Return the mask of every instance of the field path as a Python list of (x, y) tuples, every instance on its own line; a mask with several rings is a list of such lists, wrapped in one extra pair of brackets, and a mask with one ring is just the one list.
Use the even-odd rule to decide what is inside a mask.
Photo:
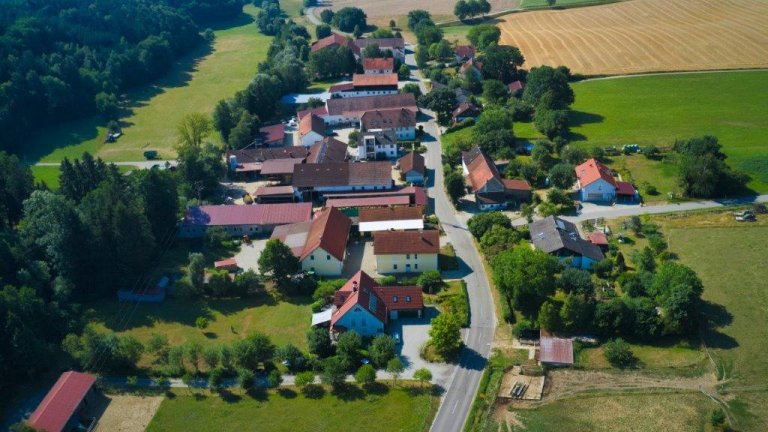
[(738, 69), (751, 69), (768, 67), (768, 2), (760, 0), (701, 0), (693, 2), (686, 0), (632, 0), (585, 8), (540, 11), (512, 14), (501, 18), (502, 43), (520, 47), (526, 59), (525, 67), (566, 65), (575, 73), (588, 75), (636, 74), (645, 72)]

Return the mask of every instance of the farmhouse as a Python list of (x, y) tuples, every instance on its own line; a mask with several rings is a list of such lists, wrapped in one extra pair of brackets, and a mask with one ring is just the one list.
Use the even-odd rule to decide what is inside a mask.
[(69, 371), (62, 374), (26, 422), (36, 430), (43, 430), (47, 432), (56, 432), (82, 430), (89, 430), (96, 418), (87, 418), (85, 412), (89, 405), (95, 405), (93, 390), (93, 386), (96, 380), (96, 376), (73, 371)]
[(555, 256), (565, 261), (569, 261), (572, 266), (583, 269), (590, 269), (593, 263), (605, 258), (599, 247), (582, 238), (574, 224), (554, 216), (550, 216), (541, 220), (532, 222), (529, 226), (530, 234), (533, 247)]
[(462, 153), (462, 169), (468, 190), (475, 196), (476, 204), (480, 210), (496, 210), (506, 208), (509, 201), (521, 202), (530, 200), (532, 190), (527, 181), (505, 179), (501, 178), (497, 168), (493, 161), (476, 146), (471, 151)]
[(463, 63), (471, 59), (475, 59), (476, 51), (473, 45), (457, 45), (454, 50), (455, 58), (456, 63)]
[(398, 75), (393, 73), (387, 74), (354, 74), (352, 83), (347, 83), (335, 85), (328, 89), (332, 98), (346, 98), (372, 96), (394, 94), (398, 93)]
[(540, 339), (540, 346), (539, 361), (541, 365), (558, 366), (572, 366), (574, 362), (572, 340), (568, 339), (544, 336), (542, 335)]
[(295, 164), (293, 176), (293, 186), (305, 192), (311, 193), (313, 192), (322, 194), (332, 192), (368, 191), (377, 190), (384, 191), (392, 188), (393, 183), (391, 165), (388, 161), (356, 163), (345, 162)]
[(422, 290), (417, 286), (381, 286), (366, 273), (359, 271), (343, 286), (334, 295), (333, 307), (330, 314), (331, 332), (336, 333), (352, 330), (363, 336), (373, 336), (384, 331), (385, 326), (390, 320), (394, 320), (405, 314), (420, 317), (424, 306)]
[(365, 74), (390, 74), (394, 72), (394, 58), (365, 58), (363, 61), (363, 69)]
[(332, 137), (327, 137), (319, 141), (315, 142), (309, 150), (309, 154), (306, 159), (306, 163), (311, 163), (316, 164), (334, 162), (343, 162), (348, 160), (348, 148), (346, 144)]
[(303, 117), (299, 122), (298, 131), (299, 141), (302, 146), (306, 147), (310, 147), (316, 142), (322, 140), (325, 136), (326, 128), (324, 120), (320, 117), (312, 113)]
[(361, 132), (380, 130), (385, 131), (393, 131), (398, 140), (414, 140), (416, 137), (416, 115), (414, 111), (404, 108), (399, 109), (377, 110), (365, 112), (360, 119), (360, 128)]
[(397, 139), (394, 132), (390, 130), (384, 131), (369, 131), (359, 135), (358, 139), (357, 156), (358, 160), (389, 158), (393, 158), (398, 155), (399, 149)]
[(210, 205), (190, 207), (181, 223), (178, 236), (184, 238), (203, 237), (208, 227), (221, 227), (231, 236), (255, 235), (271, 232), (276, 226), (306, 221), (310, 220), (312, 212), (312, 203), (283, 203), (279, 204), (227, 205)]
[(260, 175), (264, 162), (268, 160), (279, 159), (305, 158), (307, 154), (307, 148), (294, 146), (293, 147), (273, 148), (263, 148), (234, 150), (227, 152), (228, 169), (231, 173)]
[(403, 62), (405, 61), (405, 43), (403, 38), (367, 38), (365, 39), (357, 39), (354, 43), (358, 50), (358, 53), (362, 52), (367, 45), (377, 45), (381, 51), (386, 51), (391, 52), (393, 57)]
[(581, 201), (588, 202), (612, 202), (618, 199), (632, 200), (636, 198), (636, 192), (631, 183), (614, 180), (612, 171), (606, 166), (595, 159), (590, 159), (575, 168), (580, 197)]
[(391, 94), (376, 96), (368, 96), (349, 98), (331, 98), (326, 101), (326, 107), (327, 113), (324, 117), (325, 122), (330, 125), (349, 124), (358, 125), (361, 117), (368, 111), (398, 109), (406, 109), (411, 111), (415, 114), (418, 113), (418, 109), (415, 97), (412, 93), (406, 93), (402, 94)]
[(339, 34), (334, 33), (329, 36), (318, 40), (312, 43), (310, 47), (311, 52), (315, 52), (329, 47), (336, 47), (345, 46), (351, 49), (355, 56), (360, 56), (360, 50), (358, 46), (349, 39), (344, 36)]
[(481, 77), (482, 63), (473, 58), (472, 58), (465, 62), (459, 67), (458, 72), (462, 77), (466, 75), (467, 72), (470, 72), (479, 78)]
[(421, 231), (378, 231), (374, 233), (374, 254), (377, 264), (377, 272), (382, 274), (391, 273), (404, 273), (432, 271), (438, 269), (439, 237), (439, 230), (423, 230)]
[(452, 119), (453, 123), (460, 123), (467, 119), (475, 119), (481, 114), (481, 110), (476, 106), (469, 102), (462, 102), (453, 110), (452, 115)]
[(299, 259), (304, 271), (310, 271), (322, 276), (340, 276), (342, 271), (351, 224), (351, 220), (336, 208), (327, 208), (317, 213), (312, 221), (280, 226), (274, 229), (271, 239), (278, 239), (290, 247), (292, 251)]
[(402, 206), (398, 207), (366, 208), (359, 209), (359, 233), (399, 230), (424, 230), (424, 224), (423, 216), (424, 210), (422, 206), (412, 207)]
[(284, 145), (285, 131), (285, 123), (279, 123), (277, 124), (268, 126), (264, 126), (259, 129), (259, 138), (262, 146), (273, 147), (280, 147)]
[(410, 152), (398, 160), (396, 167), (399, 170), (401, 179), (412, 184), (424, 184), (426, 173), (425, 161), (423, 156), (415, 152)]

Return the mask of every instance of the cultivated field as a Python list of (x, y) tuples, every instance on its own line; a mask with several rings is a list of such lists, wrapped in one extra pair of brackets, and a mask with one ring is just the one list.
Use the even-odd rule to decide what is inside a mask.
[(223, 431), (296, 432), (300, 431), (329, 432), (364, 430), (369, 431), (387, 431), (418, 432), (428, 429), (435, 411), (438, 399), (418, 391), (382, 386), (382, 394), (367, 394), (356, 387), (340, 396), (327, 393), (321, 399), (308, 399), (290, 389), (255, 396), (234, 394), (223, 397), (198, 392), (195, 398), (186, 391), (177, 391), (175, 397), (164, 400), (146, 431)]
[(251, 18), (257, 14), (257, 9), (248, 4), (241, 19), (215, 30), (216, 39), (212, 48), (205, 47), (177, 62), (168, 74), (151, 85), (141, 87), (129, 92), (122, 121), (125, 135), (115, 143), (103, 144), (105, 122), (98, 116), (49, 128), (34, 138), (31, 148), (38, 149), (39, 153), (26, 155), (30, 160), (59, 161), (65, 157), (79, 157), (85, 150), (110, 161), (135, 161), (144, 159), (142, 153), (148, 149), (160, 150), (159, 158), (169, 158), (174, 156), (173, 146), (176, 133), (176, 125), (183, 116), (191, 112), (211, 112), (218, 101), (233, 94), (246, 86), (256, 72), (258, 64), (265, 58), (270, 38), (259, 33)]
[[(428, 11), (434, 16), (438, 17), (443, 16), (447, 19), (455, 19), (453, 13), (455, 1), (445, 0), (431, 0), (423, 2), (415, 2), (411, 0), (333, 0), (332, 7), (334, 11), (344, 7), (357, 7), (363, 9), (368, 17), (374, 18), (381, 17), (389, 18), (400, 15), (407, 15), (409, 11), (416, 9), (423, 9)], [(517, 0), (488, 0), (492, 7), (492, 12), (496, 12), (515, 8), (519, 5)]]
[(768, 2), (757, 0), (632, 0), (608, 5), (555, 11), (542, 11), (512, 14), (502, 18), (502, 43), (518, 46), (525, 56), (527, 68), (544, 64), (568, 66), (573, 72), (590, 75), (642, 73), (652, 71), (680, 71), (768, 67), (768, 33), (765, 26), (768, 21)]

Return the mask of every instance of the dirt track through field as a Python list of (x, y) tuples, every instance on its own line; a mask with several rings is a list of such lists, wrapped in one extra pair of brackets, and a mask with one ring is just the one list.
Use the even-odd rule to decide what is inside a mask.
[(520, 47), (526, 59), (525, 68), (541, 65), (566, 65), (574, 72), (588, 75), (637, 73), (659, 71), (678, 71), (757, 68), (768, 67), (768, 0), (630, 0), (614, 4), (565, 10), (518, 13), (506, 16), (499, 25), (502, 31), (502, 43)]
[[(455, 1), (449, 0), (430, 0), (424, 1), (402, 0), (333, 0), (332, 2), (334, 11), (344, 7), (357, 7), (363, 9), (368, 17), (375, 18), (379, 17), (390, 18), (400, 15), (407, 15), (409, 11), (416, 9), (423, 9), (428, 11), (433, 15), (453, 15)], [(518, 4), (518, 0), (489, 0), (493, 12), (516, 8)]]

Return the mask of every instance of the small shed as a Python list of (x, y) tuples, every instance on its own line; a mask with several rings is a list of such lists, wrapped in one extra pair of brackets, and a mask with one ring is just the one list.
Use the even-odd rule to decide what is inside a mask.
[(62, 374), (42, 401), (29, 418), (28, 425), (38, 430), (44, 430), (48, 432), (58, 432), (82, 429), (89, 430), (95, 419), (86, 417), (85, 410), (89, 404), (94, 404), (92, 388), (96, 380), (95, 376), (74, 371), (69, 371)]
[(219, 270), (222, 269), (232, 272), (237, 271), (239, 267), (235, 258), (229, 258), (224, 260), (216, 261), (214, 264), (215, 269)]
[(539, 362), (543, 365), (562, 367), (572, 366), (574, 362), (572, 339), (543, 336), (540, 339), (540, 345)]

